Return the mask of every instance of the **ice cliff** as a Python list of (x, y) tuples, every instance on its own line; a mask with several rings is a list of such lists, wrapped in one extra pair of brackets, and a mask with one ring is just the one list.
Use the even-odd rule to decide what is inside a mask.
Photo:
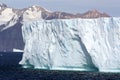
[(114, 71), (120, 71), (120, 18), (114, 18), (116, 17), (112, 18), (107, 18), (87, 19), (61, 19), (47, 20), (43, 20), (28, 22), (24, 23), (22, 27), (22, 33), (25, 44), (24, 53), (23, 57), (20, 63), (21, 64), (25, 67), (30, 67), (43, 69), (47, 69), (54, 70), (52, 69), (69, 70), (92, 70), (97, 69), (100, 71), (109, 71), (107, 72)]

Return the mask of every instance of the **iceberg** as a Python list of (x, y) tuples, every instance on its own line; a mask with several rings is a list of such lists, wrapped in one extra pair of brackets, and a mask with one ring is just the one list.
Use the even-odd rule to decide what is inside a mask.
[(13, 47), (13, 52), (23, 52), (23, 50), (18, 49), (14, 48)]
[(97, 70), (107, 72), (112, 72), (116, 71), (120, 72), (120, 23), (120, 18), (118, 17), (111, 17), (109, 18), (86, 19), (64, 19), (44, 20), (38, 20), (29, 22), (25, 22), (23, 26), (22, 27), (22, 33), (25, 44), (24, 52), (23, 57), (20, 63), (24, 68), (29, 68), (29, 67), (41, 69), (60, 70), (73, 70), (88, 71)]

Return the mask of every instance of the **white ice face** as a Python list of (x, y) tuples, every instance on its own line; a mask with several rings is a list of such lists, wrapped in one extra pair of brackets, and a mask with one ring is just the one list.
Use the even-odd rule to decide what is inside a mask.
[(25, 23), (22, 28), (25, 45), (24, 54), (22, 59), (20, 63), (21, 64), (25, 67), (33, 66), (34, 68), (47, 69), (58, 69), (63, 70), (61, 69), (68, 70), (92, 70), (98, 68), (100, 72), (101, 71), (108, 71), (119, 70), (120, 66), (120, 18), (100, 18), (96, 19), (83, 19), (55, 20), (42, 20), (30, 22)]

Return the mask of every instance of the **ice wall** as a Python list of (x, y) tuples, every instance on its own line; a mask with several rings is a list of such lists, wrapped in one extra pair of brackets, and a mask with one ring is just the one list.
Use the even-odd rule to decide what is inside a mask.
[(88, 70), (99, 69), (99, 71), (119, 71), (120, 65), (120, 18), (99, 18), (97, 19), (72, 19), (66, 20), (42, 20), (25, 23), (22, 28), (22, 31), (25, 44), (24, 54), (21, 62), (19, 63), (22, 64), (24, 68), (25, 67), (30, 67), (44, 69), (58, 69), (63, 70), (61, 69), (68, 70)]

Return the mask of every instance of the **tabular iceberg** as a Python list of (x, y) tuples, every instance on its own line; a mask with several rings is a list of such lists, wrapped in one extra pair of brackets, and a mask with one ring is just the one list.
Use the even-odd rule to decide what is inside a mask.
[(87, 19), (63, 19), (45, 20), (41, 20), (37, 21), (27, 22), (22, 26), (22, 30), (23, 38), (25, 43), (24, 54), (22, 59), (19, 63), (23, 65), (23, 67), (30, 67), (43, 69), (47, 69), (54, 70), (52, 69), (69, 70), (94, 70), (98, 69), (100, 71), (109, 71), (107, 72), (114, 71), (120, 71), (120, 18), (114, 18), (107, 18)]

